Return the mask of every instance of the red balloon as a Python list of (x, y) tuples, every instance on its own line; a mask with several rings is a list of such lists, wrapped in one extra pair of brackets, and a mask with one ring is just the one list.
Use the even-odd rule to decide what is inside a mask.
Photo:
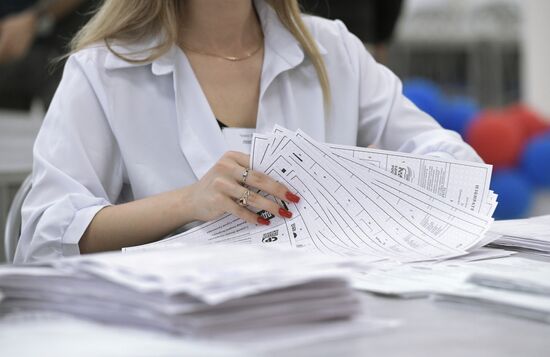
[(477, 152), (481, 156), (485, 162), (493, 165), (498, 168), (514, 167), (518, 163), (525, 141), (522, 129), (516, 121), (508, 120), (508, 116), (498, 111), (486, 111), (477, 117), (470, 125), (466, 133), (466, 140)]
[(509, 119), (517, 123), (521, 128), (525, 140), (531, 139), (533, 137), (550, 130), (550, 123), (547, 122), (540, 116), (535, 112), (523, 104), (516, 104), (505, 109), (505, 112)]

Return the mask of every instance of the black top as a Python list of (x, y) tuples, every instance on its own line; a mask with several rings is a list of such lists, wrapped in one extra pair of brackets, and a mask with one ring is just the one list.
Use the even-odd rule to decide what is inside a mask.
[(216, 120), (220, 128), (221, 129), (225, 128), (228, 126), (219, 120), (217, 118)]

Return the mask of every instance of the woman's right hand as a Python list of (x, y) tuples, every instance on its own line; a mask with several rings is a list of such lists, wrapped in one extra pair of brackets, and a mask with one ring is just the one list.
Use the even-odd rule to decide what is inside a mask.
[[(237, 202), (245, 193), (248, 188), (242, 185), (243, 174), (248, 166), (250, 156), (243, 153), (229, 151), (197, 182), (191, 186), (190, 195), (186, 196), (188, 206), (193, 208), (192, 219), (200, 221), (209, 221), (217, 218), (227, 212), (243, 219), (250, 223), (267, 225), (271, 222), (252, 211), (245, 206), (241, 206)], [(250, 189), (250, 194), (247, 201), (247, 205), (258, 210), (265, 210), (276, 216), (291, 218), (293, 213), (281, 207), (277, 203), (254, 192), (254, 188), (258, 189), (282, 200), (296, 203), (301, 199), (289, 191), (287, 187), (264, 174), (250, 169), (245, 183)]]

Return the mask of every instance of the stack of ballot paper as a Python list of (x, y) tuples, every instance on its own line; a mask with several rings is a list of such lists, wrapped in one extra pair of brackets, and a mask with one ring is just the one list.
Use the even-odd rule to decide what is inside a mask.
[(466, 280), (450, 289), (441, 289), (435, 293), (434, 298), (438, 300), (483, 307), (490, 310), (546, 323), (550, 323), (550, 263), (518, 257), (510, 257), (503, 259), (498, 259), (491, 261), (481, 262), (463, 267), (462, 272), (467, 275)]
[(40, 265), (20, 266), (4, 266), (0, 268), (0, 289), (3, 299), (0, 303), (0, 311), (33, 310), (59, 312), (107, 323), (153, 329), (191, 336), (213, 338), (248, 331), (258, 335), (267, 334), (270, 328), (283, 327), (287, 329), (309, 323), (353, 318), (360, 310), (359, 301), (345, 278), (350, 259), (308, 254), (294, 250), (281, 250), (250, 246), (220, 246), (213, 247), (176, 247), (124, 254), (119, 252), (84, 256), (54, 261)]
[(431, 297), (438, 301), (454, 302), (469, 306), (479, 306), (487, 309), (543, 322), (550, 323), (550, 263), (517, 256), (511, 256), (481, 261), (469, 261), (465, 259), (454, 259), (435, 263), (429, 262), (406, 264), (379, 264), (372, 269), (356, 273), (353, 279), (353, 284), (356, 289), (406, 298)]
[(495, 240), (491, 244), (491, 246), (506, 248), (528, 253), (546, 256), (550, 256), (550, 215), (530, 218), (511, 220), (495, 221), (490, 229), (489, 233), (494, 235)]
[(461, 287), (467, 282), (469, 276), (475, 272), (485, 272), (485, 268), (492, 267), (492, 262), (509, 262), (513, 267), (514, 261), (497, 259), (509, 257), (515, 253), (497, 249), (481, 248), (472, 253), (464, 256), (442, 261), (424, 262), (405, 264), (394, 263), (390, 261), (377, 263), (369, 268), (358, 271), (353, 275), (352, 282), (355, 289), (383, 295), (405, 298), (411, 298), (428, 297), (433, 294)]
[(464, 255), (487, 243), (486, 232), (493, 221), (492, 214), (496, 207), (496, 195), (489, 189), (492, 167), (481, 163), (455, 161), (432, 156), (423, 156), (365, 148), (319, 143), (300, 131), (292, 132), (277, 126), (271, 135), (253, 134), (250, 168), (266, 173), (287, 186), (302, 198), (298, 204), (277, 202), (294, 213), (291, 219), (276, 218), (267, 212), (257, 212), (272, 222), (269, 226), (253, 226), (231, 215), (227, 215), (183, 233), (149, 245), (133, 248), (140, 249), (177, 243), (207, 244), (218, 243), (253, 243), (274, 246), (287, 246), (345, 256), (362, 256), (365, 262), (386, 259), (402, 262), (437, 260)]
[(550, 297), (533, 294), (526, 294), (518, 291), (508, 290), (498, 290), (472, 285), (464, 285), (449, 292), (444, 292), (433, 294), (433, 300), (438, 301), (449, 302), (473, 307), (513, 316), (550, 324)]

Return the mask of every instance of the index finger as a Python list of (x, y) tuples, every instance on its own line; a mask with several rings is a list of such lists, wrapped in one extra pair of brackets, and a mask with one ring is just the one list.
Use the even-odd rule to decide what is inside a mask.
[(245, 154), (241, 152), (233, 151), (227, 151), (224, 156), (235, 161), (236, 162), (241, 166), (245, 168), (249, 168), (250, 155)]

